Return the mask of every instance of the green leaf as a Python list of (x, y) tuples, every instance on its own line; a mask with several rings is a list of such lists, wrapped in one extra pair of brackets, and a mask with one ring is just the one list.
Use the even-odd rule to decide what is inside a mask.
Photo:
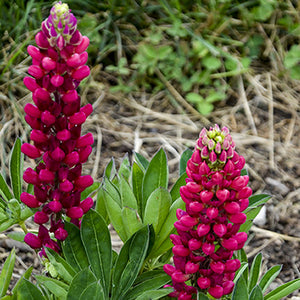
[(89, 210), (89, 212), (83, 216), (80, 233), (82, 241), (86, 251), (88, 259), (92, 269), (97, 279), (99, 279), (102, 287), (103, 286), (106, 297), (108, 297), (110, 282), (110, 271), (112, 263), (112, 254), (111, 239), (109, 231), (104, 220), (98, 213), (93, 210)]
[(256, 285), (258, 281), (260, 273), (262, 258), (262, 254), (260, 253), (258, 253), (255, 257), (252, 263), (250, 270), (248, 286), (248, 290), (251, 291)]
[(45, 298), (39, 288), (32, 283), (26, 279), (23, 279), (21, 282), (17, 291), (17, 299), (20, 300), (36, 300), (38, 299), (45, 300)]
[(245, 300), (249, 299), (248, 296), (248, 291), (246, 282), (243, 276), (241, 276), (238, 280), (234, 288), (231, 300), (241, 300), (241, 299)]
[(3, 177), (1, 173), (0, 174), (0, 194), (4, 199), (5, 200), (7, 201), (13, 198), (14, 198), (14, 197), (11, 192), (9, 187), (6, 182), (6, 181)]
[(261, 288), (263, 293), (264, 293), (271, 283), (279, 274), (282, 268), (282, 265), (276, 265), (272, 267), (262, 276), (262, 277), (259, 283), (259, 284)]
[(9, 227), (18, 222), (13, 218), (9, 219), (0, 220), (0, 232), (7, 230)]
[(142, 210), (142, 214), (141, 216), (143, 220), (146, 204), (149, 197), (153, 191), (160, 187), (167, 189), (168, 185), (168, 170), (167, 159), (166, 154), (162, 148), (155, 154), (155, 155), (152, 159), (147, 169), (146, 170), (145, 175), (143, 181), (143, 195)]
[(100, 184), (100, 182), (94, 182), (93, 184), (84, 190), (81, 194), (81, 200), (83, 200), (87, 198), (87, 197), (91, 197), (93, 193), (95, 193), (98, 188), (99, 188)]
[(32, 184), (28, 184), (26, 191), (28, 193), (33, 195), (34, 191), (34, 185)]
[(148, 168), (149, 164), (149, 161), (144, 157), (140, 154), (136, 152), (134, 152), (134, 157), (136, 161), (136, 162), (143, 171), (144, 171)]
[(136, 300), (151, 300), (160, 299), (165, 296), (174, 291), (170, 288), (164, 288), (164, 289), (149, 291), (144, 292), (143, 294), (136, 298)]
[(136, 210), (129, 207), (123, 207), (121, 212), (124, 229), (125, 229), (127, 236), (128, 237), (132, 236), (132, 235), (142, 227), (143, 227), (143, 223), (142, 223), (140, 218)]
[(300, 80), (300, 66), (298, 65), (293, 66), (291, 69), (290, 67), (289, 73), (291, 78), (296, 80)]
[(130, 186), (126, 180), (123, 176), (120, 176), (120, 183), (121, 201), (121, 207), (128, 207), (133, 209), (137, 209), (138, 208), (137, 203), (137, 201), (133, 192)]
[(122, 215), (122, 210), (121, 208), (111, 196), (105, 190), (104, 192), (104, 199), (107, 212), (110, 220), (114, 228), (121, 239), (122, 241), (126, 241), (127, 239), (127, 234), (123, 224)]
[(266, 295), (265, 294), (264, 300), (278, 300), (282, 299), (290, 294), (295, 291), (299, 289), (300, 289), (300, 278), (299, 278), (292, 281), (286, 283), (280, 286)]
[(189, 92), (186, 96), (186, 100), (190, 102), (191, 103), (197, 104), (198, 103), (202, 103), (204, 100), (202, 96), (196, 93), (192, 92), (190, 94)]
[(145, 292), (149, 291), (150, 290), (155, 290), (160, 288), (171, 281), (171, 280), (170, 276), (166, 274), (163, 270), (153, 270), (141, 274), (137, 279), (135, 282), (133, 287), (128, 291), (124, 297), (127, 300), (134, 300), (139, 296)]
[[(186, 172), (187, 162), (191, 157), (193, 153), (193, 151), (189, 149), (186, 149), (182, 154), (180, 158), (179, 169), (180, 167), (180, 176), (181, 176)], [(177, 196), (176, 200), (178, 198)]]
[(142, 211), (142, 186), (144, 174), (144, 172), (139, 165), (135, 162), (134, 161), (132, 168), (132, 175), (131, 179), (132, 189), (136, 199), (137, 203), (138, 214), (141, 215)]
[(186, 185), (186, 181), (184, 180), (188, 177), (187, 176), (186, 172), (184, 172), (175, 183), (172, 188), (170, 192), (172, 200), (172, 203), (180, 197), (180, 187)]
[(240, 277), (244, 277), (244, 281), (247, 275), (248, 277), (248, 264), (247, 262), (243, 262), (242, 261), (241, 266), (237, 272), (236, 272), (234, 280), (233, 280), (235, 284), (239, 279)]
[(95, 208), (96, 211), (102, 216), (108, 226), (109, 223), (109, 217), (106, 208), (105, 204), (104, 195), (105, 192), (103, 188), (103, 186), (102, 184), (99, 190), (98, 190), (96, 203)]
[(23, 221), (27, 220), (30, 216), (31, 216), (37, 211), (36, 209), (32, 209), (26, 206), (21, 204), (22, 210), (21, 208), (20, 220)]
[(263, 294), (261, 289), (259, 285), (256, 285), (251, 291), (250, 295), (249, 300), (264, 300)]
[(69, 264), (56, 252), (53, 249), (45, 247), (45, 250), (48, 258), (50, 262), (63, 280), (64, 280), (68, 283), (70, 283), (72, 279), (75, 275), (76, 273), (75, 271), (70, 264)]
[(39, 275), (35, 275), (35, 279), (36, 278), (38, 283), (45, 287), (53, 294), (60, 299), (66, 299), (67, 294), (69, 287), (69, 285), (68, 285), (63, 282), (59, 280), (54, 279), (49, 277)]
[(108, 299), (100, 282), (99, 280), (98, 282), (94, 282), (88, 285), (79, 296), (79, 298), (74, 298), (77, 299), (82, 300), (91, 299), (104, 300)]
[(203, 58), (201, 62), (208, 70), (213, 71), (214, 71), (220, 68), (222, 64), (221, 63), (220, 59), (212, 56), (207, 56)]
[(106, 177), (110, 180), (112, 180), (115, 175), (116, 175), (116, 171), (115, 162), (113, 158), (112, 158), (108, 164), (107, 165), (104, 172), (104, 177)]
[(165, 189), (163, 188), (158, 188), (152, 192), (146, 204), (144, 216), (143, 220), (144, 224), (152, 224), (155, 232), (157, 234), (160, 230), (165, 221), (165, 220), (168, 215), (168, 214), (172, 201), (170, 193)]
[(198, 103), (197, 106), (198, 111), (203, 115), (207, 115), (211, 112), (212, 112), (214, 107), (213, 104), (206, 102), (201, 102), (203, 103)]
[(9, 255), (6, 259), (3, 265), (3, 267), (0, 276), (0, 297), (6, 296), (5, 295), (6, 293), (10, 283), (14, 267), (16, 255), (15, 256), (15, 251), (16, 250), (12, 249)]
[(64, 242), (63, 241), (62, 247), (63, 253), (66, 260), (73, 268), (77, 272), (85, 268), (89, 265), (89, 263), (86, 252), (81, 239), (80, 236), (80, 232), (79, 228), (75, 225), (71, 223), (67, 222), (65, 222), (65, 230), (67, 230), (68, 234), (68, 236)]
[(22, 160), (21, 147), (21, 140), (18, 138), (15, 143), (12, 150), (11, 154), (10, 163), (10, 176), (12, 188), (14, 195), (16, 199), (20, 199), (21, 190), (22, 186), (21, 184), (22, 180), (21, 170), (22, 168), (21, 164)]
[(123, 158), (122, 162), (119, 169), (118, 174), (120, 178), (123, 177), (128, 181), (129, 181), (129, 178), (131, 173), (130, 164), (128, 156), (128, 154), (126, 154)]
[(88, 285), (97, 281), (97, 280), (94, 274), (91, 270), (90, 267), (86, 267), (76, 274), (73, 279), (70, 285), (69, 290), (67, 296), (67, 300), (79, 299), (78, 298), (78, 296), (82, 294), (82, 293)]
[(260, 205), (265, 204), (271, 197), (270, 195), (264, 194), (257, 194), (259, 195), (254, 195), (250, 197), (249, 198), (249, 204), (248, 209), (251, 208), (256, 207)]
[(28, 279), (28, 281), (30, 277), (33, 270), (33, 267), (32, 266), (28, 268), (21, 276), (17, 282), (14, 286), (12, 290), (12, 294), (16, 297), (17, 292), (18, 288), (21, 283), (23, 279)]
[(161, 230), (157, 233), (156, 234), (155, 242), (152, 249), (150, 255), (149, 253), (149, 258), (152, 258), (157, 257), (165, 252), (172, 247), (172, 244), (169, 237), (172, 232), (175, 232), (174, 224), (177, 219), (176, 214), (176, 210), (179, 209), (183, 209), (185, 208), (185, 204), (182, 200), (181, 198), (178, 198), (171, 206), (167, 217), (161, 228)]
[(121, 198), (118, 188), (107, 178), (104, 178), (104, 182), (103, 187), (104, 191), (108, 193), (119, 206), (120, 208), (122, 207)]
[(249, 209), (248, 207), (247, 210), (244, 211), (244, 212), (246, 215), (247, 216), (247, 220), (254, 220), (255, 218), (259, 213), (263, 206), (257, 206), (259, 207), (251, 208)]
[(8, 207), (17, 220), (20, 218), (21, 211), (21, 207), (20, 202), (16, 199), (10, 199), (8, 202)]
[(198, 300), (209, 300), (209, 298), (204, 294), (200, 292), (197, 293), (199, 293), (198, 296)]
[(143, 264), (147, 251), (149, 244), (149, 230), (148, 226), (144, 226), (129, 239), (124, 245), (121, 250), (116, 262), (115, 269), (113, 273), (112, 280), (112, 293), (111, 300), (117, 300), (122, 299), (123, 297), (130, 288), (135, 280)]
[(8, 233), (7, 236), (12, 239), (16, 241), (23, 242), (24, 242), (25, 233), (23, 232), (11, 231), (13, 232)]
[(241, 225), (239, 231), (240, 232), (244, 232), (248, 233), (248, 232), (252, 226), (253, 224), (253, 220), (246, 220), (246, 222), (242, 224)]

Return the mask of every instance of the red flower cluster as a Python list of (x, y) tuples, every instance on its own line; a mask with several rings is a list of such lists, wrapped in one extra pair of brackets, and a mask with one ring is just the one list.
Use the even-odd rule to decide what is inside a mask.
[[(92, 150), (93, 137), (91, 133), (81, 136), (81, 127), (93, 109), (91, 103), (80, 108), (80, 98), (76, 90), (81, 80), (90, 75), (90, 69), (86, 64), (88, 57), (86, 50), (89, 44), (89, 39), (81, 34), (77, 29), (77, 20), (66, 5), (59, 2), (52, 7), (50, 16), (42, 24), (42, 29), (35, 37), (37, 47), (29, 46), (28, 52), (32, 58), (32, 64), (27, 71), (33, 77), (24, 77), (24, 85), (31, 91), (34, 104), (28, 103), (24, 109), (26, 114), (25, 119), (32, 129), (30, 137), (34, 144), (22, 144), (22, 152), (31, 158), (36, 159), (42, 157), (35, 170), (28, 168), (24, 173), (23, 178), (26, 182), (34, 185), (34, 195), (25, 192), (21, 194), (21, 201), (29, 207), (34, 208), (43, 207), (34, 214), (34, 222), (40, 225), (38, 236), (28, 233), (25, 237), (25, 242), (33, 248), (39, 248), (46, 246), (59, 251), (58, 242), (50, 238), (49, 232), (53, 232), (56, 239), (63, 241), (67, 236), (62, 219), (63, 213), (71, 218), (71, 222), (79, 226), (79, 219), (93, 206), (93, 201), (90, 197), (81, 202), (81, 192), (93, 183), (93, 179), (88, 175), (82, 176), (82, 163), (86, 162)], [(47, 223), (50, 218), (50, 229), (48, 230), (43, 224)]]
[[(239, 231), (240, 227), (246, 220), (246, 216), (243, 212), (249, 205), (248, 197), (252, 194), (251, 188), (247, 187), (249, 176), (241, 176), (241, 171), (245, 163), (244, 156), (239, 156), (235, 150), (235, 145), (226, 126), (221, 129), (216, 125), (208, 131), (204, 128), (201, 132), (191, 158), (188, 162), (186, 170), (187, 174), (186, 185), (180, 188), (181, 199), (186, 203), (186, 211), (177, 210), (177, 220), (174, 225), (179, 235), (172, 234), (170, 237), (173, 243), (174, 266), (168, 264), (164, 266), (164, 271), (172, 277), (174, 291), (169, 295), (178, 299), (189, 300), (199, 290), (207, 291), (212, 297), (219, 298), (232, 292), (234, 285), (233, 281), (235, 273), (240, 268), (240, 260), (232, 258), (234, 251), (242, 248), (247, 239), (247, 234)], [(191, 286), (187, 285), (185, 281), (190, 281)]]

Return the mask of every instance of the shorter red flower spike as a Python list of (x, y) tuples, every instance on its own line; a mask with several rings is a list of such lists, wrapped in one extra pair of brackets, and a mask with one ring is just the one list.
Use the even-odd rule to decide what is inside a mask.
[[(213, 297), (218, 298), (231, 293), (234, 287), (234, 275), (241, 265), (239, 259), (232, 259), (233, 252), (242, 248), (247, 240), (247, 233), (238, 231), (240, 227), (246, 220), (246, 216), (243, 212), (249, 205), (249, 197), (253, 192), (247, 185), (249, 180), (249, 176), (240, 176), (246, 160), (235, 151), (235, 145), (226, 126), (221, 129), (216, 125), (208, 130), (203, 129), (200, 134), (191, 158), (187, 163), (186, 173), (187, 173), (186, 185), (180, 188), (180, 195), (186, 206), (186, 211), (177, 210), (176, 215), (178, 220), (173, 224), (179, 235), (172, 234), (170, 238), (173, 243), (174, 265), (165, 265), (164, 270), (172, 279), (174, 291), (168, 295), (180, 299), (194, 299), (193, 295), (197, 293), (197, 289), (207, 292)], [(185, 282), (190, 280), (194, 286), (188, 286)]]

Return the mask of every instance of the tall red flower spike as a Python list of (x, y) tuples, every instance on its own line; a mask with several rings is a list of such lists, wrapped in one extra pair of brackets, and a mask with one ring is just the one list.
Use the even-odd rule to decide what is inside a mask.
[[(248, 197), (252, 194), (251, 188), (247, 187), (249, 176), (240, 176), (246, 160), (236, 152), (234, 143), (228, 129), (224, 127), (221, 129), (216, 125), (208, 130), (204, 129), (201, 131), (192, 156), (187, 163), (186, 173), (187, 173), (186, 185), (180, 188), (181, 199), (186, 203), (186, 211), (177, 209), (177, 220), (174, 225), (179, 235), (172, 234), (170, 237), (173, 243), (174, 266), (167, 264), (164, 267), (165, 272), (172, 277), (174, 291), (169, 295), (178, 299), (189, 300), (198, 291), (207, 292), (213, 297), (218, 298), (231, 293), (234, 287), (233, 281), (235, 273), (239, 268), (241, 264), (238, 259), (233, 259), (233, 252), (242, 248), (247, 240), (247, 234), (239, 231), (240, 227), (246, 220), (246, 216), (243, 212), (249, 205)], [(186, 281), (190, 281), (193, 286), (187, 286)]]
[[(81, 202), (81, 192), (94, 183), (90, 175), (82, 176), (82, 164), (87, 161), (89, 155), (92, 151), (93, 137), (91, 133), (81, 136), (81, 126), (93, 110), (91, 103), (80, 108), (80, 97), (76, 90), (80, 82), (90, 74), (90, 69), (86, 64), (88, 57), (86, 50), (89, 44), (89, 39), (77, 30), (77, 20), (70, 11), (67, 4), (59, 2), (52, 7), (50, 15), (42, 24), (41, 30), (36, 34), (35, 39), (37, 46), (28, 46), (28, 52), (32, 59), (32, 63), (27, 72), (33, 77), (24, 77), (24, 84), (32, 93), (33, 104), (27, 103), (24, 109), (26, 114), (25, 119), (32, 129), (30, 136), (32, 144), (24, 143), (21, 148), (22, 152), (32, 159), (40, 159), (35, 170), (29, 168), (24, 172), (23, 181), (34, 185), (34, 196), (25, 192), (21, 194), (21, 201), (31, 208), (41, 208), (34, 214), (34, 222), (40, 225), (38, 236), (28, 233), (25, 238), (25, 242), (36, 249), (46, 246), (59, 252), (59, 246), (57, 240), (64, 241), (68, 234), (64, 228), (63, 215), (70, 217), (72, 223), (80, 227), (80, 218), (93, 206), (93, 201), (90, 197)], [(55, 239), (51, 239), (49, 232), (54, 233)], [(49, 231), (45, 225), (50, 220), (50, 226)], [(45, 255), (44, 249), (40, 254)]]

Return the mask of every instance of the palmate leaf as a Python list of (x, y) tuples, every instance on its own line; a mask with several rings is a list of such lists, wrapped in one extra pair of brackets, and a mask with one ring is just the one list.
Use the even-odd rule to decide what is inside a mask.
[(22, 163), (23, 159), (22, 158), (23, 154), (21, 152), (21, 140), (18, 138), (15, 143), (12, 150), (10, 160), (10, 176), (13, 193), (15, 198), (19, 200), (20, 198), (21, 191), (22, 185), (21, 187), (22, 178), (22, 174), (21, 174), (23, 167), (22, 168)]
[(143, 171), (144, 171), (148, 168), (149, 164), (149, 161), (144, 157), (140, 154), (136, 152), (134, 152), (134, 157), (136, 162)]
[(64, 242), (63, 241), (62, 247), (63, 253), (66, 260), (73, 268), (74, 270), (78, 272), (83, 269), (87, 267), (88, 267), (89, 263), (86, 252), (81, 239), (80, 236), (80, 231), (78, 227), (71, 223), (67, 222), (65, 222), (65, 228), (68, 232), (68, 236)]
[[(121, 206), (124, 207), (128, 207), (133, 209), (137, 209), (138, 208), (137, 201), (133, 192), (130, 186), (126, 180), (123, 176), (120, 176), (119, 183), (120, 187), (121, 199)], [(130, 224), (127, 225), (130, 226)]]
[(256, 285), (258, 281), (260, 273), (261, 266), (262, 260), (262, 254), (260, 253), (258, 253), (255, 257), (252, 263), (250, 270), (248, 286), (249, 291), (251, 292), (252, 290)]
[(124, 230), (125, 229), (127, 237), (129, 237), (131, 236), (137, 231), (141, 228), (143, 227), (143, 223), (142, 223), (140, 218), (136, 210), (129, 207), (123, 207), (121, 213), (123, 225)]
[(259, 285), (256, 285), (251, 291), (250, 295), (249, 300), (264, 300), (263, 294), (261, 289)]
[(111, 197), (109, 193), (104, 190), (104, 194), (103, 195), (107, 213), (108, 213), (109, 218), (115, 230), (123, 242), (127, 240), (127, 234), (125, 229), (123, 225), (122, 214), (122, 210), (119, 204), (115, 201), (113, 197)]
[(142, 207), (142, 185), (144, 176), (144, 172), (139, 165), (135, 162), (134, 162), (132, 166), (132, 170), (131, 183), (133, 192), (135, 196), (137, 203), (137, 207), (138, 213), (141, 217)]
[(145, 226), (138, 231), (124, 244), (117, 259), (112, 277), (112, 294), (111, 299), (116, 300), (123, 299), (123, 297), (130, 288), (136, 279), (141, 268), (144, 262), (147, 252), (149, 244), (149, 237), (150, 231), (148, 226)]
[(5, 262), (2, 269), (0, 276), (0, 297), (6, 296), (5, 295), (6, 293), (10, 283), (14, 267), (16, 255), (15, 254), (15, 250), (13, 249), (10, 253)]
[(151, 300), (160, 299), (165, 296), (172, 292), (174, 290), (170, 288), (163, 288), (165, 289), (155, 290), (149, 290), (145, 292), (135, 299), (138, 300)]
[(65, 259), (64, 259), (56, 252), (53, 249), (45, 247), (45, 251), (50, 262), (54, 267), (62, 279), (65, 280), (69, 284), (76, 273), (75, 271), (70, 264), (67, 263)]
[(2, 196), (4, 200), (8, 201), (9, 200), (13, 198), (13, 194), (11, 192), (9, 187), (6, 182), (6, 181), (3, 177), (1, 173), (0, 174), (0, 196)]
[(299, 278), (292, 281), (286, 283), (280, 286), (266, 295), (265, 294), (264, 300), (278, 300), (282, 299), (292, 293), (298, 289), (300, 289), (300, 278)]
[(166, 189), (160, 187), (158, 188), (152, 192), (147, 201), (144, 214), (144, 224), (152, 224), (155, 232), (156, 233), (160, 232), (160, 230), (165, 221), (166, 217), (167, 218), (172, 201), (170, 194)]
[(37, 282), (43, 285), (43, 287), (47, 288), (49, 292), (50, 292), (60, 299), (66, 299), (67, 294), (69, 287), (69, 285), (65, 283), (60, 280), (54, 279), (46, 276), (36, 275), (35, 276), (36, 280), (37, 278)]
[(248, 291), (246, 282), (243, 276), (241, 276), (238, 280), (236, 284), (235, 285), (232, 296), (231, 300), (242, 300), (240, 299), (247, 300), (248, 298)]
[[(70, 286), (67, 296), (67, 300), (80, 299), (80, 298), (84, 293), (88, 286), (94, 283), (97, 283), (97, 279), (93, 272), (91, 271), (90, 267), (87, 267), (76, 274), (73, 279)], [(93, 297), (89, 299), (94, 299)]]
[(168, 170), (167, 159), (166, 154), (163, 149), (160, 149), (154, 156), (150, 162), (145, 172), (143, 181), (143, 185), (142, 212), (142, 218), (143, 218), (146, 205), (148, 199), (152, 192), (156, 189), (160, 187), (167, 189), (168, 183)]
[(193, 151), (189, 149), (186, 149), (182, 154), (180, 158), (180, 176), (184, 174), (186, 170), (187, 164), (187, 162), (191, 157), (193, 153)]
[(173, 203), (176, 200), (180, 197), (180, 187), (186, 185), (186, 181), (185, 180), (187, 177), (187, 175), (185, 171), (178, 179), (173, 186), (170, 192), (172, 199)]
[(125, 178), (128, 182), (131, 172), (130, 164), (129, 160), (128, 155), (127, 153), (123, 158), (118, 172), (118, 176), (121, 177)]
[(105, 292), (99, 280), (90, 284), (83, 290), (81, 294), (76, 297), (76, 299), (83, 300), (89, 299), (106, 300)]
[(265, 292), (268, 287), (279, 274), (282, 268), (282, 266), (281, 265), (277, 265), (272, 267), (262, 276), (262, 277), (259, 283), (259, 284), (261, 288), (263, 293)]
[(176, 210), (179, 209), (184, 209), (185, 205), (181, 198), (178, 198), (171, 206), (168, 215), (163, 224), (160, 231), (156, 234), (155, 241), (149, 257), (150, 258), (158, 257), (172, 247), (172, 244), (169, 237), (171, 233), (175, 231), (175, 229), (173, 225), (174, 223), (177, 219), (176, 214)]
[(137, 297), (150, 290), (156, 290), (160, 288), (171, 281), (171, 278), (162, 270), (153, 270), (141, 274), (136, 280), (132, 288), (129, 289), (129, 290), (124, 297), (127, 300), (135, 300)]
[(21, 282), (17, 291), (17, 299), (20, 300), (38, 300), (36, 299), (42, 300), (46, 300), (40, 289), (28, 280), (27, 279), (23, 279)]
[(100, 284), (103, 287), (106, 298), (108, 298), (109, 289), (110, 283), (110, 271), (112, 264), (112, 250), (110, 234), (105, 222), (101, 216), (97, 212), (93, 210), (89, 210), (89, 212), (83, 216), (80, 233), (81, 237), (91, 268)]

